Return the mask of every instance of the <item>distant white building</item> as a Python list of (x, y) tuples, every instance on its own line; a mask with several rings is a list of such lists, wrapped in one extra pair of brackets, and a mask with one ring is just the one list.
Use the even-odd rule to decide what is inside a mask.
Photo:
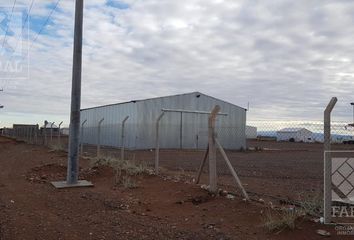
[[(345, 135), (332, 134), (331, 139), (331, 143), (347, 143), (348, 141), (352, 141), (354, 140), (353, 136)], [(324, 141), (324, 137), (323, 133), (317, 134), (316, 133), (313, 135), (313, 139), (315, 142), (319, 142), (323, 143)]]
[(300, 142), (313, 142), (313, 133), (307, 129), (305, 128), (285, 128), (276, 132), (277, 141), (281, 141)]
[(69, 128), (62, 128), (61, 130), (61, 134), (65, 135), (69, 135)]
[(54, 134), (58, 133), (59, 129), (58, 126), (51, 122), (47, 122), (47, 124), (40, 127), (40, 130), (41, 132), (46, 131), (47, 133), (50, 132), (54, 133)]
[(58, 129), (58, 126), (54, 124), (56, 123), (49, 122), (46, 123), (48, 124), (41, 126), (41, 129), (45, 129), (43, 128), (49, 129), (53, 128), (54, 129)]
[(257, 137), (257, 127), (251, 126), (246, 126), (246, 138), (249, 139), (256, 139)]

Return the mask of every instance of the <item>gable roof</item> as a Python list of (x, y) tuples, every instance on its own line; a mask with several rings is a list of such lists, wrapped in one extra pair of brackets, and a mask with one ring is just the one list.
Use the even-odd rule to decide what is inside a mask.
[(298, 132), (302, 130), (310, 131), (308, 129), (304, 128), (284, 128), (276, 132)]
[(170, 95), (166, 96), (149, 98), (144, 99), (134, 100), (118, 103), (104, 105), (92, 107), (81, 109), (80, 111), (92, 109), (103, 107), (118, 105), (123, 104), (140, 102), (150, 100), (158, 99), (162, 98), (175, 97), (187, 95), (193, 95), (191, 94), (198, 95), (202, 95), (206, 97), (212, 98), (212, 99), (226, 103), (234, 106), (246, 110), (244, 111), (248, 110), (244, 108), (232, 103), (219, 99), (203, 93), (196, 91), (197, 92), (192, 92), (181, 94)]
[[(47, 129), (50, 129), (52, 124), (52, 122), (48, 122), (46, 126)], [(58, 128), (58, 125), (57, 127), (54, 123), (52, 127), (54, 129)], [(42, 128), (46, 127), (44, 126), (44, 125), (40, 127)]]

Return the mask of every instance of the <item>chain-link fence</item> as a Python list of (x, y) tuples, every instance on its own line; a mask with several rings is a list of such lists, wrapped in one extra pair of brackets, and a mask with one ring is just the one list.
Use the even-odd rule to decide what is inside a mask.
[(54, 125), (49, 124), (39, 127), (39, 125), (23, 124), (14, 124), (12, 128), (5, 128), (1, 129), (1, 135), (7, 137), (15, 139), (26, 143), (38, 145), (44, 145), (52, 148), (61, 149), (67, 149), (68, 137), (67, 133), (63, 133), (63, 129), (60, 128)]
[[(322, 121), (266, 121), (247, 121), (247, 127), (227, 126), (220, 125), (216, 127), (217, 137), (221, 143), (232, 165), (241, 179), (247, 191), (262, 196), (268, 196), (285, 199), (293, 199), (298, 198), (300, 194), (309, 194), (321, 193), (323, 188), (323, 155), (324, 127)], [(154, 168), (156, 157), (156, 124), (151, 124), (141, 135), (128, 120), (123, 128), (122, 123), (105, 125), (103, 120), (99, 131), (98, 126), (84, 126), (81, 130), (81, 139), (91, 138), (91, 142), (83, 142), (83, 156), (97, 157), (97, 144), (101, 143), (100, 154), (102, 158), (122, 158), (122, 150), (124, 146), (124, 160), (143, 162)], [(208, 132), (207, 123), (201, 126), (190, 126), (186, 123), (173, 125), (164, 122), (159, 131), (159, 166), (163, 173), (188, 179), (195, 178), (201, 162), (204, 158), (208, 142)], [(17, 130), (13, 129), (3, 129), (1, 134), (31, 143), (53, 145), (60, 144), (63, 148), (67, 147), (67, 137), (63, 135), (59, 138), (56, 132), (51, 133), (51, 129), (39, 129), (22, 128)], [(354, 127), (349, 126), (347, 122), (332, 122), (331, 127), (332, 132), (331, 139), (333, 150), (354, 150)], [(238, 191), (234, 184), (232, 176), (219, 151), (217, 151), (217, 163), (218, 183), (220, 187)], [(201, 183), (208, 184), (208, 163), (203, 170)]]
[[(236, 168), (240, 170), (240, 175), (250, 179), (251, 182), (255, 179), (259, 178), (259, 182), (262, 186), (255, 184), (254, 188), (259, 192), (293, 198), (300, 193), (317, 193), (322, 196), (323, 187), (324, 141), (324, 126), (323, 122), (317, 121), (254, 121), (247, 124), (257, 127), (257, 139), (247, 139), (249, 153), (243, 162), (236, 160), (237, 164)], [(332, 150), (354, 150), (354, 128), (350, 126), (345, 122), (332, 122), (331, 127), (331, 144)]]
[[(323, 143), (324, 139), (323, 122), (317, 121), (248, 121), (247, 125), (252, 128), (251, 134), (247, 134), (236, 127), (224, 127), (220, 126), (216, 129), (218, 137), (236, 171), (245, 184), (248, 191), (287, 198), (293, 198), (300, 193), (313, 192), (321, 192), (323, 183)], [(168, 135), (175, 136), (170, 142), (160, 142), (159, 159), (159, 166), (164, 170), (176, 175), (184, 174), (194, 177), (204, 157), (207, 146), (208, 130), (205, 126), (198, 128), (197, 134), (189, 134), (188, 138), (184, 137), (184, 129), (192, 129), (188, 126), (182, 126), (182, 136), (179, 126), (171, 126), (160, 129), (161, 136)], [(122, 137), (121, 124), (102, 126), (101, 133), (102, 142), (101, 153), (102, 157), (121, 158)], [(128, 160), (147, 162), (149, 166), (154, 167), (156, 156), (155, 141), (150, 141), (146, 149), (136, 149), (130, 146), (134, 143), (143, 143), (149, 135), (137, 136), (133, 138), (123, 138), (125, 147), (124, 158)], [(332, 149), (345, 150), (354, 150), (354, 129), (345, 122), (333, 122), (331, 126), (332, 134), (331, 138)], [(233, 182), (229, 170), (223, 160), (219, 151), (217, 157), (217, 170), (221, 186), (232, 186)], [(94, 144), (84, 144), (84, 154), (90, 156), (96, 156), (98, 147)], [(86, 127), (83, 134), (91, 134), (93, 138), (98, 138), (98, 127)], [(205, 166), (201, 182), (207, 183), (207, 177), (208, 166)], [(105, 144), (113, 140), (117, 142), (114, 148)], [(151, 133), (155, 134), (155, 125), (150, 125)], [(124, 131), (134, 129), (128, 125)]]

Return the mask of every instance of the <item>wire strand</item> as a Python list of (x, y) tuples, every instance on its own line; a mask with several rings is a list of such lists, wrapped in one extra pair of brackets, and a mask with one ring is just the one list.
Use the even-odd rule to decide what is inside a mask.
[(14, 4), (13, 4), (11, 13), (9, 21), (7, 25), (6, 31), (4, 39), (2, 43), (2, 46), (0, 52), (1, 52), (5, 44), (8, 34), (9, 27), (11, 23), (13, 15), (14, 10), (17, 0), (14, 0)]
[(48, 23), (52, 15), (57, 8), (61, 0), (58, 0), (56, 3), (56, 4), (48, 16), (46, 20), (39, 31), (38, 32), (35, 38), (32, 42), (29, 48), (30, 49), (31, 49), (33, 45), (37, 40), (39, 36), (42, 32)]
[[(46, 20), (43, 25), (42, 25), (35, 38), (31, 43), (30, 48), (29, 46), (28, 51), (31, 49), (35, 41), (37, 41), (37, 40), (39, 36), (42, 32), (48, 23), (55, 10), (56, 10), (61, 0), (58, 0), (53, 8), (46, 19)], [(34, 4), (34, 0), (32, 0), (30, 7), (24, 22), (22, 26), (22, 30), (27, 22), (30, 16), (30, 14)], [(12, 60), (17, 49), (18, 45), (19, 42), (22, 36), (22, 32), (21, 35), (18, 39), (14, 52), (12, 54), (10, 61)], [(7, 79), (3, 87), (4, 88), (7, 86), (8, 82), (9, 79)]]
[(22, 30), (24, 28), (25, 24), (26, 24), (32, 9), (34, 2), (34, 0), (32, 0), (31, 4), (28, 10), (26, 17), (22, 26)]

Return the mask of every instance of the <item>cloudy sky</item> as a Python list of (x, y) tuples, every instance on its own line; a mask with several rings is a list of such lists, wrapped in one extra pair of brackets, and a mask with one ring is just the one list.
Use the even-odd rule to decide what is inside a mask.
[[(247, 0), (181, 0), (177, 1), (163, 0), (85, 0), (82, 95), (82, 108), (119, 102), (195, 91), (199, 91), (244, 107), (250, 102), (250, 110), (247, 118), (251, 120), (266, 119), (321, 120), (325, 106), (332, 96), (337, 96), (339, 100), (334, 115), (336, 120), (352, 121), (352, 109), (349, 103), (354, 101), (354, 42), (354, 1), (344, 0), (329, 1), (323, 0), (271, 0), (267, 1)], [(33, 0), (16, 0), (16, 7), (12, 13), (13, 0), (2, 0), (0, 8), (0, 90), (0, 103), (6, 107), (0, 110), (0, 124), (8, 126), (13, 123), (39, 123), (45, 119), (58, 122), (62, 120), (68, 124), (70, 104), (74, 0), (61, 0), (56, 8), (57, 0)], [(10, 72), (4, 68), (7, 62), (17, 60), (23, 63), (23, 72)], [(29, 75), (26, 79), (27, 52), (29, 48)], [(26, 22), (26, 13), (21, 6), (32, 10)], [(19, 39), (20, 50), (15, 49)], [(7, 30), (6, 19), (10, 19)], [(15, 48), (13, 53), (9, 47)]]

